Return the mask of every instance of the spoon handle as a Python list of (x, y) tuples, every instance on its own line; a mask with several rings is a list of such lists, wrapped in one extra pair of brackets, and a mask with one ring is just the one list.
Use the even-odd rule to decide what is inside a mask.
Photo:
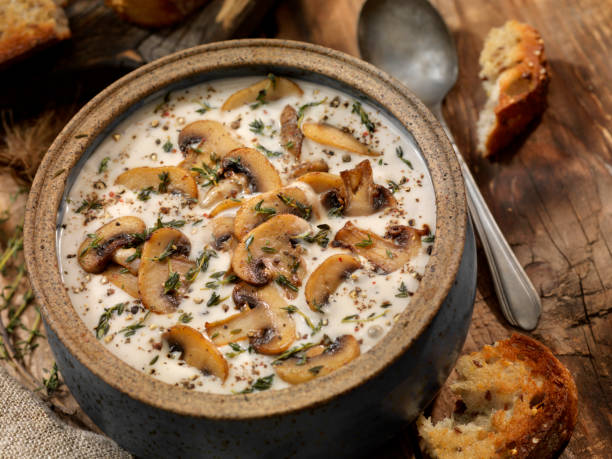
[(525, 330), (533, 330), (537, 325), (541, 312), (541, 305), (539, 296), (524, 270), (507, 242), (488, 207), (471, 173), (467, 164), (463, 158), (445, 121), (439, 104), (432, 110), (444, 129), (454, 149), (462, 171), (464, 179), (469, 210), (484, 249), (493, 279), (494, 286), (503, 314), (510, 323)]

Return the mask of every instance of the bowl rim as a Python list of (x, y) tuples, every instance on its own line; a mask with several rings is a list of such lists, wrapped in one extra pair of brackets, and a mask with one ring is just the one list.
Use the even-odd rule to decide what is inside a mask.
[[(24, 228), (24, 249), (26, 264), (33, 289), (39, 301), (45, 321), (75, 358), (97, 377), (118, 391), (149, 406), (187, 416), (223, 420), (245, 420), (289, 414), (298, 410), (313, 408), (358, 388), (378, 375), (399, 358), (426, 329), (440, 309), (455, 280), (464, 247), (467, 213), (462, 176), (453, 150), (439, 123), (424, 105), (399, 81), (372, 65), (341, 52), (313, 44), (277, 39), (241, 39), (206, 44), (174, 53), (140, 67), (108, 86), (83, 107), (62, 130), (49, 149), (38, 170), (28, 198)], [(411, 300), (411, 305), (400, 314), (392, 328), (373, 348), (345, 366), (326, 376), (284, 389), (237, 395), (214, 394), (194, 391), (161, 382), (130, 366), (108, 351), (78, 317), (74, 320), (75, 312), (61, 279), (56, 248), (57, 215), (70, 170), (99, 136), (108, 134), (105, 129), (137, 102), (167, 86), (205, 72), (246, 68), (253, 66), (283, 67), (323, 75), (353, 88), (381, 106), (412, 134), (424, 157), (434, 186), (436, 201), (436, 237), (433, 250), (420, 285)]]

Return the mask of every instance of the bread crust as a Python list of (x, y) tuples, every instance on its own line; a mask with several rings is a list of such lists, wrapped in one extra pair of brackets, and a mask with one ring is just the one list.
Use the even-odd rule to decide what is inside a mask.
[[(434, 457), (445, 459), (450, 458), (467, 458), (476, 451), (483, 457), (522, 458), (550, 458), (560, 452), (572, 435), (577, 417), (577, 390), (571, 374), (546, 346), (525, 335), (513, 334), (511, 338), (491, 346), (485, 346), (481, 351), (462, 356), (456, 366), (461, 378), (450, 387), (454, 392), (466, 397), (459, 404), (463, 410), (454, 414), (458, 418), (450, 423), (448, 418), (435, 427), (424, 417), (419, 418), (418, 425), (424, 449)], [(472, 436), (461, 437), (465, 431), (469, 436), (471, 421), (480, 417), (479, 427), (472, 427)], [(508, 396), (513, 397), (514, 402), (508, 405), (503, 399)], [(490, 419), (488, 424), (482, 424), (483, 417)], [(465, 409), (466, 417), (460, 423)], [(481, 406), (479, 400), (484, 402)]]
[[(493, 127), (488, 133), (485, 141), (481, 143), (481, 149), (484, 156), (489, 156), (495, 154), (514, 140), (527, 126), (534, 119), (543, 113), (546, 107), (546, 96), (550, 78), (550, 71), (548, 63), (545, 57), (543, 40), (537, 30), (526, 24), (511, 21), (505, 26), (513, 29), (520, 42), (513, 47), (511, 51), (515, 64), (511, 67), (503, 70), (499, 77), (499, 97), (494, 111), (495, 115), (495, 122)], [(481, 56), (481, 66), (485, 66), (483, 49)]]
[(45, 1), (36, 7), (38, 14), (48, 15), (44, 20), (34, 18), (30, 19), (24, 15), (24, 6), (14, 9), (8, 6), (4, 18), (7, 27), (0, 40), (0, 66), (4, 66), (12, 62), (25, 57), (33, 52), (70, 37), (71, 35), (66, 16), (61, 8), (51, 1)]

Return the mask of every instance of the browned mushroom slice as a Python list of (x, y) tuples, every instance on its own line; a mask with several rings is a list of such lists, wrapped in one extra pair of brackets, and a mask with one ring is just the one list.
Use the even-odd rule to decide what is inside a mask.
[(137, 275), (140, 264), (140, 260), (139, 249), (135, 248), (121, 248), (116, 250), (113, 254), (112, 258), (113, 262), (129, 270), (133, 275)]
[(299, 164), (292, 168), (291, 174), (293, 178), (301, 177), (311, 172), (328, 172), (329, 167), (326, 161), (322, 159), (319, 159), (311, 161), (306, 161)]
[(186, 125), (180, 132), (178, 140), (181, 151), (188, 153), (192, 149), (195, 154), (204, 155), (207, 160), (212, 152), (221, 157), (235, 149), (243, 147), (243, 145), (234, 138), (221, 122), (210, 120), (199, 120)]
[(336, 235), (332, 245), (348, 248), (367, 259), (383, 271), (389, 273), (401, 268), (412, 258), (417, 254), (421, 246), (421, 237), (427, 232), (406, 226), (399, 225), (391, 226), (383, 238), (370, 231), (361, 229), (348, 221)]
[(256, 150), (251, 148), (239, 148), (228, 153), (222, 160), (222, 175), (224, 176), (231, 172), (239, 174), (244, 174), (248, 179), (252, 191), (264, 192), (273, 190), (281, 187), (281, 180), (279, 175), (275, 168), (266, 158), (266, 157)]
[(235, 243), (234, 232), (234, 217), (222, 216), (214, 219), (211, 223), (212, 227), (213, 247), (217, 250), (224, 251), (232, 249)]
[(250, 283), (257, 285), (263, 285), (274, 279), (288, 289), (296, 291), (305, 273), (305, 264), (300, 255), (301, 247), (293, 245), (292, 238), (310, 231), (310, 225), (305, 220), (290, 214), (276, 216), (256, 227), (239, 243), (232, 256), (232, 267), (237, 276)]
[(230, 199), (226, 199), (222, 201), (213, 208), (208, 215), (211, 218), (216, 217), (220, 213), (231, 208), (238, 207), (242, 204), (242, 199), (231, 198)]
[(310, 172), (298, 178), (298, 181), (308, 184), (316, 193), (321, 194), (321, 204), (327, 209), (336, 209), (340, 213), (344, 208), (346, 199), (345, 196), (344, 184), (341, 177), (327, 172)]
[[(190, 253), (190, 241), (179, 231), (172, 228), (160, 228), (152, 233), (150, 237), (143, 246), (138, 278), (138, 284), (142, 302), (146, 308), (156, 313), (168, 313), (174, 311), (181, 300), (180, 287), (185, 280), (178, 270), (178, 266), (183, 266), (185, 259), (176, 260), (177, 257), (186, 256)], [(172, 282), (174, 273), (178, 273), (178, 282)]]
[(300, 158), (303, 139), (303, 135), (298, 126), (298, 116), (296, 110), (288, 104), (283, 110), (280, 117), (281, 127), (281, 140), (282, 144), (296, 159)]
[(302, 190), (296, 187), (287, 187), (258, 195), (245, 201), (238, 210), (234, 222), (234, 233), (237, 239), (241, 240), (254, 228), (275, 215), (290, 214), (309, 220), (313, 211), (306, 195)]
[(225, 111), (228, 111), (249, 103), (262, 102), (262, 103), (269, 102), (293, 95), (300, 96), (304, 93), (297, 84), (288, 79), (282, 77), (278, 77), (270, 74), (267, 78), (258, 82), (231, 95), (224, 103), (221, 108)]
[(206, 329), (213, 342), (219, 346), (242, 340), (249, 339), (251, 345), (257, 352), (269, 355), (278, 354), (289, 348), (296, 338), (295, 322), (288, 312), (281, 308), (287, 308), (287, 304), (279, 294), (274, 285), (258, 288), (245, 283), (240, 283), (234, 287), (233, 298), (236, 305), (242, 307), (242, 311), (221, 321), (206, 324)]
[(360, 216), (372, 214), (385, 207), (392, 207), (396, 205), (396, 201), (389, 190), (383, 186), (375, 184), (373, 179), (371, 166), (369, 160), (364, 160), (353, 169), (340, 172), (346, 194), (346, 201), (344, 211), (344, 215), (349, 216)]
[(311, 310), (320, 312), (322, 306), (326, 304), (330, 295), (334, 293), (340, 284), (353, 272), (361, 267), (361, 263), (357, 258), (347, 254), (336, 254), (329, 257), (318, 266), (308, 279), (305, 289), (305, 298)]
[(141, 241), (140, 236), (146, 230), (146, 226), (142, 220), (136, 217), (128, 216), (115, 219), (99, 228), (95, 233), (89, 234), (80, 246), (78, 250), (78, 260), (80, 265), (86, 272), (93, 273), (98, 273), (102, 272), (111, 260), (115, 251), (123, 247), (135, 245)]
[(181, 351), (181, 357), (187, 364), (200, 370), (205, 374), (213, 375), (225, 382), (228, 375), (229, 367), (226, 360), (216, 346), (195, 329), (186, 325), (176, 324), (169, 329), (162, 336), (168, 343), (172, 349), (179, 347)]
[(182, 168), (174, 166), (156, 167), (141, 167), (130, 169), (117, 177), (115, 184), (122, 185), (134, 191), (139, 191), (148, 189), (158, 192), (177, 192), (196, 199), (198, 196), (197, 184), (191, 174)]
[(217, 184), (213, 184), (202, 201), (201, 200), (202, 207), (208, 207), (225, 199), (229, 199), (233, 198), (248, 188), (248, 179), (245, 175), (229, 172), (226, 177)]
[(101, 274), (110, 282), (130, 295), (135, 298), (139, 298), (138, 281), (138, 277), (130, 272), (123, 267), (118, 265), (111, 265)]
[(358, 341), (352, 335), (342, 335), (327, 346), (319, 345), (311, 348), (304, 352), (305, 359), (300, 357), (292, 357), (279, 363), (275, 368), (276, 372), (281, 379), (292, 384), (302, 383), (328, 374), (340, 368), (356, 358), (360, 355), (360, 350)]
[(318, 143), (363, 155), (370, 156), (380, 156), (380, 153), (375, 151), (355, 138), (350, 134), (336, 127), (321, 123), (302, 123), (302, 131), (304, 136)]

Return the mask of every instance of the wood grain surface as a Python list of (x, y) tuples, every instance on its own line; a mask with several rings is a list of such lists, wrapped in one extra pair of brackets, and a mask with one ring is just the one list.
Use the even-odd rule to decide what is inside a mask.
[[(480, 188), (511, 245), (542, 297), (543, 316), (532, 336), (548, 345), (573, 374), (579, 390), (579, 419), (574, 435), (561, 458), (609, 458), (612, 452), (612, 92), (612, 53), (612, 1), (604, 0), (432, 0), (450, 26), (458, 48), (460, 68), (458, 82), (445, 101), (444, 111), (459, 147), (470, 164)], [(119, 76), (149, 60), (195, 44), (239, 36), (266, 36), (313, 42), (359, 56), (356, 37), (358, 12), (364, 0), (286, 0), (281, 2), (245, 0), (215, 0), (178, 27), (148, 31), (120, 21), (98, 1), (75, 0), (68, 8), (74, 39), (2, 73), (3, 86), (13, 88), (0, 94), (0, 108), (10, 108), (16, 117), (34, 117), (49, 105), (79, 105)], [(493, 162), (476, 155), (476, 119), (485, 99), (478, 77), (478, 58), (487, 30), (512, 18), (532, 24), (541, 32), (552, 71), (548, 109), (523, 137)], [(478, 289), (473, 320), (464, 349), (466, 353), (509, 336), (514, 330), (501, 317), (484, 256), (479, 249)], [(407, 427), (380, 457), (420, 457), (413, 425)], [(448, 413), (455, 401), (445, 388), (430, 408), (435, 419)], [(232, 5), (231, 20), (219, 20), (219, 11)]]
[[(487, 202), (514, 251), (542, 296), (543, 312), (539, 327), (530, 335), (548, 345), (574, 375), (579, 391), (579, 418), (573, 437), (563, 454), (563, 458), (610, 457), (612, 449), (612, 94), (612, 67), (610, 63), (612, 43), (612, 2), (596, 0), (469, 0), (433, 0), (451, 30), (458, 49), (460, 69), (458, 82), (445, 101), (444, 112), (460, 149), (468, 160)], [(478, 57), (488, 30), (501, 25), (510, 18), (529, 23), (541, 32), (552, 71), (547, 111), (516, 144), (494, 161), (480, 158), (476, 152), (476, 119), (486, 99), (478, 78)], [(363, 0), (290, 0), (277, 8), (278, 36), (318, 43), (358, 56), (356, 37), (357, 17)], [(478, 290), (473, 319), (464, 350), (469, 352), (509, 336), (513, 330), (501, 316), (484, 256), (479, 249)], [(411, 454), (415, 432), (409, 428), (388, 454), (399, 457)], [(448, 414), (455, 402), (445, 389), (433, 405), (434, 419)]]

